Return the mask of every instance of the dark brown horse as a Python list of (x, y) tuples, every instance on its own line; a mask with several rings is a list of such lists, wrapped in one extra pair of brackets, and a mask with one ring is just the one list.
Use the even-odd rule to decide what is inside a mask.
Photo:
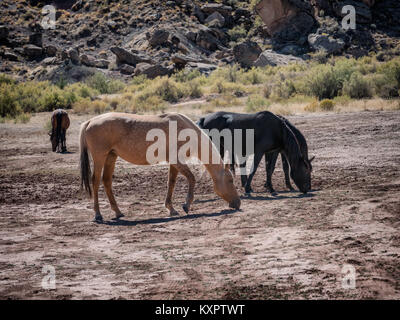
[(66, 131), (70, 125), (70, 120), (66, 111), (61, 109), (59, 109), (54, 111), (51, 118), (52, 130), (48, 133), (50, 137), (50, 140), (52, 144), (52, 152), (67, 152), (66, 143)]

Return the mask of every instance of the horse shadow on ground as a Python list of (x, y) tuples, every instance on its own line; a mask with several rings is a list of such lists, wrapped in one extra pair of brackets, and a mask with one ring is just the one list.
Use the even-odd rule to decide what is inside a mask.
[(279, 193), (276, 192), (272, 194), (268, 194), (267, 196), (260, 194), (264, 194), (266, 192), (252, 192), (251, 194), (247, 195), (246, 194), (241, 196), (240, 198), (242, 199), (249, 200), (265, 200), (269, 201), (276, 200), (293, 199), (310, 198), (316, 196), (312, 193), (318, 190), (313, 190), (306, 193), (308, 194), (303, 194), (296, 191), (279, 191)]
[(183, 216), (172, 216), (161, 218), (155, 218), (140, 220), (131, 221), (123, 219), (117, 219), (109, 221), (97, 222), (95, 223), (111, 226), (129, 226), (144, 225), (155, 224), (166, 223), (181, 220), (189, 220), (201, 218), (207, 218), (229, 215), (242, 210), (227, 209), (219, 212), (210, 213), (196, 214), (190, 214)]

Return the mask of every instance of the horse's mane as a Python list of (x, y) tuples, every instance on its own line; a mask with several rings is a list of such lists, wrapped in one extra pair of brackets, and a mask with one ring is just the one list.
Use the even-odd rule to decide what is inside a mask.
[(304, 136), (300, 131), (300, 130), (295, 127), (289, 120), (282, 116), (277, 115), (279, 116), (277, 117), (282, 121), (286, 128), (289, 132), (294, 138), (295, 139), (301, 154), (303, 158), (309, 159), (308, 158), (308, 146), (306, 140)]
[[(298, 138), (294, 132), (293, 130), (294, 126), (288, 122), (288, 120), (282, 117), (277, 117), (281, 120), (284, 133), (284, 149), (287, 157), (291, 166), (296, 163), (303, 158), (302, 150)], [(304, 137), (303, 138), (305, 141)]]

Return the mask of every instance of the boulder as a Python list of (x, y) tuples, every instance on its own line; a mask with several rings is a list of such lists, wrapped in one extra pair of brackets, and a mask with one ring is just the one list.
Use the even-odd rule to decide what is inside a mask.
[(218, 12), (224, 16), (225, 17), (230, 16), (233, 10), (231, 6), (227, 6), (222, 4), (216, 3), (209, 3), (202, 6), (201, 9), (203, 12), (209, 15), (213, 14), (214, 12)]
[(6, 26), (2, 25), (0, 25), (0, 41), (6, 41), (8, 37), (9, 31), (9, 30)]
[(58, 51), (57, 47), (52, 45), (47, 45), (44, 49), (45, 54), (50, 57), (56, 56)]
[(72, 49), (68, 49), (67, 52), (68, 57), (72, 62), (72, 63), (76, 64), (76, 65), (80, 63), (80, 59), (78, 49), (74, 48), (70, 48)]
[(213, 13), (206, 18), (205, 23), (211, 26), (222, 28), (224, 26), (225, 22), (225, 18), (217, 11)]
[(220, 43), (216, 37), (215, 37), (210, 29), (206, 28), (199, 30), (196, 36), (196, 43), (201, 47), (209, 51), (214, 51), (218, 49), (220, 45)]
[(150, 58), (130, 52), (127, 50), (123, 48), (119, 47), (112, 47), (111, 50), (116, 56), (116, 60), (117, 64), (127, 64), (135, 66), (139, 63), (143, 62), (150, 63), (152, 62)]
[(12, 52), (6, 51), (3, 55), (4, 59), (11, 61), (18, 61), (18, 56)]
[(49, 58), (45, 58), (42, 62), (42, 64), (47, 65), (51, 65), (56, 64), (57, 60), (57, 58), (55, 57), (47, 57)]
[(202, 10), (196, 5), (194, 5), (192, 11), (192, 15), (196, 17), (199, 21), (199, 22), (203, 24), (205, 20), (205, 16)]
[(208, 75), (213, 71), (217, 69), (218, 66), (214, 64), (210, 64), (197, 62), (189, 62), (187, 66), (191, 69), (195, 69), (199, 71), (201, 73)]
[(42, 47), (43, 45), (43, 34), (41, 33), (34, 33), (30, 35), (29, 36), (29, 43), (39, 47)]
[(327, 35), (323, 34), (310, 34), (308, 37), (308, 42), (311, 48), (315, 50), (316, 51), (323, 50), (327, 52), (328, 54), (332, 54), (341, 52), (344, 48), (345, 46), (345, 42), (341, 39), (336, 39)]
[(205, 62), (205, 63), (209, 62), (208, 60), (204, 59), (199, 56), (191, 56), (179, 54), (174, 54), (171, 58), (171, 60), (178, 68), (186, 66), (188, 63), (195, 62)]
[(252, 67), (254, 63), (258, 58), (262, 52), (261, 48), (259, 46), (256, 42), (251, 41), (247, 41), (237, 45), (233, 48), (233, 52), (235, 59), (235, 61), (239, 63), (242, 67)]
[(316, 25), (315, 20), (313, 17), (312, 6), (307, 2), (299, 0), (262, 0), (256, 5), (255, 9), (257, 13), (261, 18), (265, 24), (265, 27), (269, 35), (273, 37), (274, 45), (278, 45), (282, 43), (295, 42), (301, 45), (305, 44), (307, 40), (307, 36)]
[(23, 47), (24, 53), (29, 59), (35, 59), (39, 58), (43, 55), (43, 51), (42, 48), (39, 47), (31, 44), (28, 44)]
[(299, 58), (292, 55), (279, 54), (271, 50), (265, 50), (267, 51), (262, 52), (258, 58), (254, 63), (254, 66), (259, 67), (269, 66), (273, 66), (286, 65), (295, 62), (301, 63), (304, 61), (303, 60)]
[(80, 27), (73, 33), (73, 37), (76, 39), (87, 37), (91, 35), (92, 33), (91, 29), (88, 26), (84, 25)]
[(124, 64), (119, 67), (119, 71), (123, 74), (127, 75), (131, 75), (134, 74), (135, 70), (135, 67), (132, 66), (127, 64)]
[(109, 64), (109, 61), (102, 59), (100, 59), (98, 60), (85, 54), (84, 54), (80, 56), (80, 62), (84, 65), (89, 66), (87, 67), (92, 67), (105, 69), (108, 68)]
[(145, 75), (149, 78), (152, 79), (157, 77), (160, 76), (168, 75), (172, 73), (172, 69), (168, 68), (165, 67), (160, 64), (155, 64), (155, 65), (147, 63), (140, 63), (136, 65), (135, 73), (134, 71), (135, 76), (141, 75)]
[(168, 40), (170, 33), (167, 31), (162, 29), (158, 29), (151, 34), (148, 34), (146, 35), (148, 39), (149, 43), (152, 47), (157, 47), (157, 46), (165, 44)]

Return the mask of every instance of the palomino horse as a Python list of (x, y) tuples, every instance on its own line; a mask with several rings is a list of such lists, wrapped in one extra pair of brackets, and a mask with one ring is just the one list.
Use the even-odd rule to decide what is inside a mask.
[[(252, 180), (263, 155), (270, 153), (283, 153), (290, 165), (290, 173), (291, 177), (301, 192), (306, 193), (311, 189), (311, 174), (312, 168), (311, 161), (314, 159), (308, 159), (308, 152), (303, 153), (297, 136), (294, 132), (301, 132), (285, 119), (267, 111), (262, 111), (254, 114), (242, 114), (230, 112), (216, 112), (200, 119), (197, 123), (200, 128), (209, 130), (216, 129), (220, 131), (226, 129), (233, 131), (237, 129), (246, 130), (250, 129), (254, 130), (254, 163), (248, 179), (246, 174), (241, 174), (242, 184), (246, 193), (250, 193)], [(234, 150), (228, 150), (232, 155), (233, 163), (238, 151)], [(220, 150), (221, 156), (225, 154), (223, 143), (220, 143)], [(246, 140), (243, 134), (242, 149), (246, 149)], [(242, 168), (246, 167), (246, 162), (239, 164)], [(233, 147), (236, 142), (233, 141)], [(240, 155), (244, 157), (249, 155)]]
[[(176, 122), (178, 136), (183, 129), (189, 129), (196, 137), (196, 154), (192, 155), (202, 160), (202, 150), (210, 157), (210, 161), (203, 163), (213, 180), (215, 192), (228, 203), (231, 208), (240, 209), (240, 198), (234, 185), (232, 173), (225, 166), (215, 147), (206, 135), (186, 116), (179, 114), (149, 115), (139, 115), (119, 113), (108, 113), (93, 118), (81, 125), (80, 138), (80, 157), (81, 185), (91, 194), (90, 178), (91, 172), (88, 151), (91, 154), (94, 166), (92, 178), (92, 184), (94, 200), (95, 221), (102, 221), (98, 200), (98, 193), (102, 171), (103, 175), (102, 180), (112, 209), (115, 213), (117, 219), (123, 216), (118, 207), (112, 191), (112, 178), (116, 160), (118, 156), (127, 161), (137, 165), (150, 165), (147, 155), (148, 148), (155, 142), (146, 140), (148, 132), (152, 129), (162, 131), (166, 136), (166, 161), (170, 163), (169, 168), (168, 190), (166, 198), (165, 205), (171, 216), (178, 214), (172, 205), (172, 196), (178, 172), (185, 176), (189, 184), (188, 194), (183, 209), (188, 213), (194, 197), (195, 178), (187, 165), (181, 161), (169, 161), (170, 152), (176, 153), (186, 141), (178, 141), (169, 143), (169, 128), (170, 122)], [(205, 138), (208, 145), (206, 151), (200, 140)], [(217, 161), (211, 160), (212, 155), (217, 157)]]
[(70, 125), (70, 120), (66, 111), (61, 109), (56, 109), (52, 114), (51, 120), (52, 128), (51, 132), (49, 132), (50, 140), (52, 144), (52, 152), (67, 152), (66, 145), (66, 131)]

